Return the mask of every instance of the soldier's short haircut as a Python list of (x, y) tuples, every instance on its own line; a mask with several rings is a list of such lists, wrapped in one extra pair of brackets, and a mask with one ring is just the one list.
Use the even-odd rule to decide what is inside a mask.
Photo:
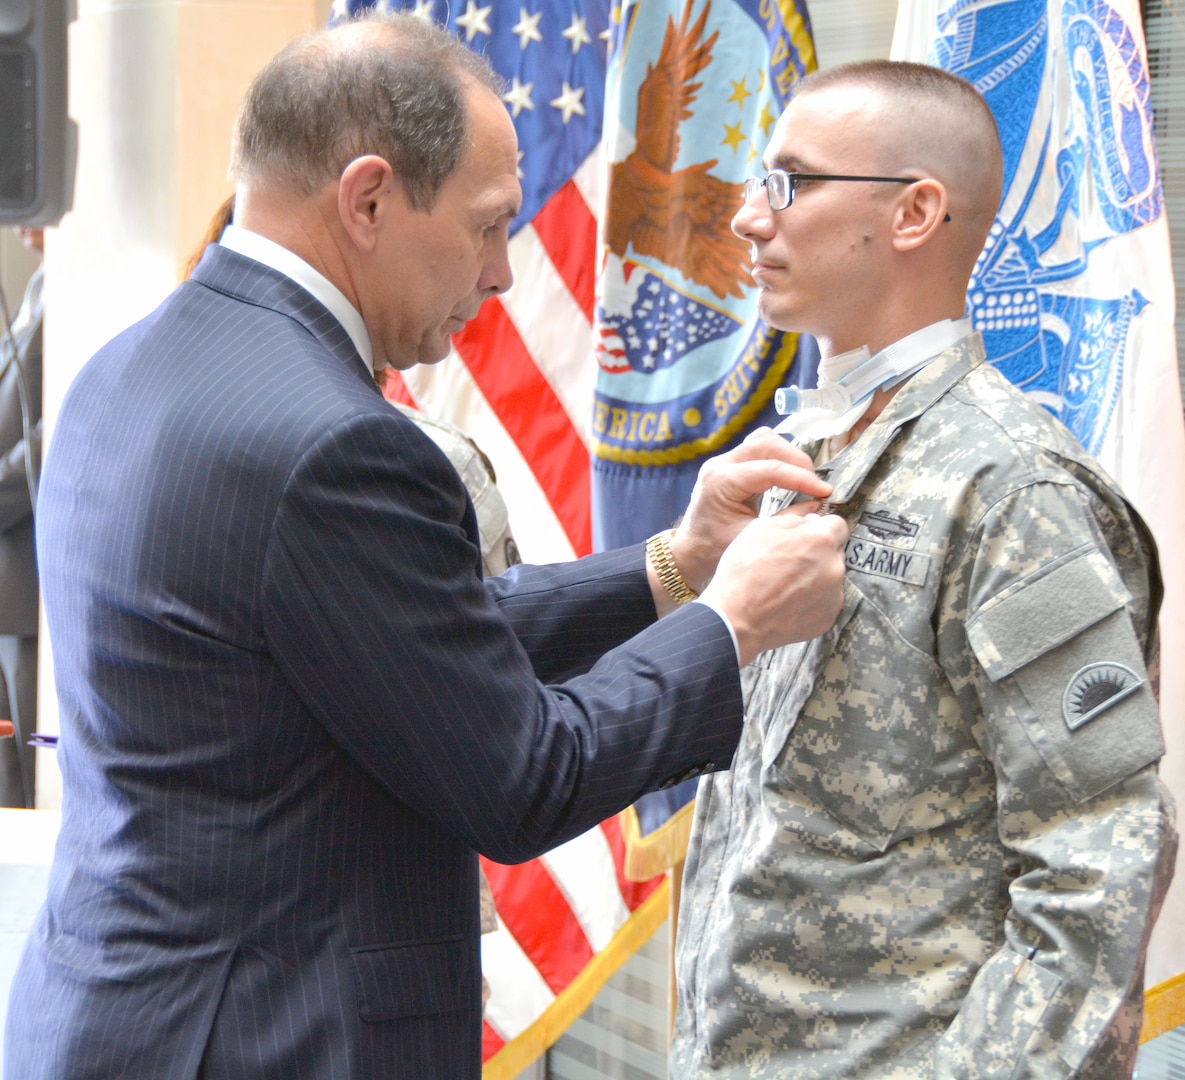
[(999, 134), (995, 118), (983, 97), (969, 81), (938, 67), (914, 62), (874, 59), (847, 63), (813, 73), (799, 83), (794, 93), (810, 92), (836, 86), (856, 85), (921, 102), (928, 101), (964, 109), (971, 113), (980, 115), (987, 129), (994, 133), (998, 144)]
[(457, 167), (466, 146), (466, 90), (473, 82), (500, 95), (505, 87), (488, 62), (442, 28), (407, 13), (372, 13), (292, 42), (265, 66), (250, 85), (236, 117), (230, 169), (232, 178), (262, 180), (305, 195), (338, 178), (350, 160), (371, 153), (389, 162), (412, 207), (429, 210), (444, 183)]
[(855, 62), (811, 74), (797, 86), (794, 96), (823, 91), (854, 88), (868, 93), (873, 110), (879, 98), (886, 110), (879, 117), (875, 136), (878, 146), (878, 169), (922, 168), (943, 181), (952, 199), (960, 202), (957, 216), (970, 259), (977, 257), (999, 206), (1003, 176), (1003, 156), (998, 127), (988, 104), (971, 82), (938, 67), (916, 63), (881, 59)]

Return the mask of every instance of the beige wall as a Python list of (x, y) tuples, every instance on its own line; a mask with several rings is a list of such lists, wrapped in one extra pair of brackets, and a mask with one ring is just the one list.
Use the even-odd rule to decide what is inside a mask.
[[(64, 392), (81, 366), (101, 344), (151, 310), (174, 288), (187, 258), (201, 238), (212, 213), (231, 189), (226, 177), (230, 130), (237, 102), (251, 77), (287, 40), (326, 22), (331, 0), (78, 0), (78, 19), (69, 27), (70, 111), (80, 130), (74, 208), (46, 238), (45, 416), (48, 439)], [(61, 783), (52, 751), (39, 751), (38, 806), (51, 809), (60, 805)], [(50, 650), (42, 648), (39, 727), (52, 733), (58, 729)]]

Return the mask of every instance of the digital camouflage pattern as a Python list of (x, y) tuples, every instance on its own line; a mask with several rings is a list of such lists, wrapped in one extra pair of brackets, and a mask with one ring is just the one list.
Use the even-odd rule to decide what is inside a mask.
[(678, 1012), (670, 1075), (751, 1078), (1085, 1077), (1112, 1080), (1130, 1074), (1138, 1043), (1145, 944), (1174, 864), (1172, 810), (1154, 768), (1164, 749), (1150, 680), (1160, 588), (1152, 543), (1142, 523), (1070, 434), (985, 363), (978, 333), (955, 345), (907, 383), (863, 434), (820, 469), (835, 487), (832, 504), (850, 523), (844, 607), (835, 628), (816, 640), (766, 653), (745, 671), (747, 725), (730, 771), (701, 780), (678, 929)]
[(496, 476), (492, 463), (476, 443), (455, 425), (428, 416), (417, 410), (398, 403), (392, 403), (397, 410), (410, 419), (442, 450), (461, 477), (475, 509), (481, 541), (483, 573), (487, 576), (497, 576), (520, 562), (521, 558), (510, 528), (507, 506), (496, 484)]

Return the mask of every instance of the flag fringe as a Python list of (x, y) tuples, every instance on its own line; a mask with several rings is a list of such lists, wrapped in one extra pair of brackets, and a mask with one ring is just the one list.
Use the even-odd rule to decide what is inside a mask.
[(670, 885), (668, 877), (631, 915), (616, 932), (608, 945), (594, 956), (574, 979), (527, 1029), (506, 1044), (483, 1065), (482, 1080), (511, 1080), (549, 1049), (572, 1023), (591, 1003), (610, 976), (650, 938), (667, 917)]
[(1140, 1039), (1141, 1043), (1152, 1040), (1185, 1023), (1185, 972), (1181, 972), (1151, 988), (1145, 993), (1143, 1023)]
[(624, 875), (629, 881), (644, 882), (669, 871), (685, 858), (691, 831), (695, 802), (694, 798), (672, 814), (659, 828), (643, 836), (635, 807), (631, 806), (618, 815), (625, 844)]

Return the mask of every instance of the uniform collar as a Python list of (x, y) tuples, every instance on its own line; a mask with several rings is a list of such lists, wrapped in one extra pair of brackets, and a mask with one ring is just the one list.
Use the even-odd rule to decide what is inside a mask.
[[(953, 386), (986, 359), (981, 333), (975, 331), (954, 344), (906, 382), (864, 432), (829, 461), (819, 467), (818, 472), (835, 488), (829, 502), (838, 505), (847, 502), (902, 426), (925, 412)], [(817, 443), (803, 448), (814, 457), (821, 444)]]

